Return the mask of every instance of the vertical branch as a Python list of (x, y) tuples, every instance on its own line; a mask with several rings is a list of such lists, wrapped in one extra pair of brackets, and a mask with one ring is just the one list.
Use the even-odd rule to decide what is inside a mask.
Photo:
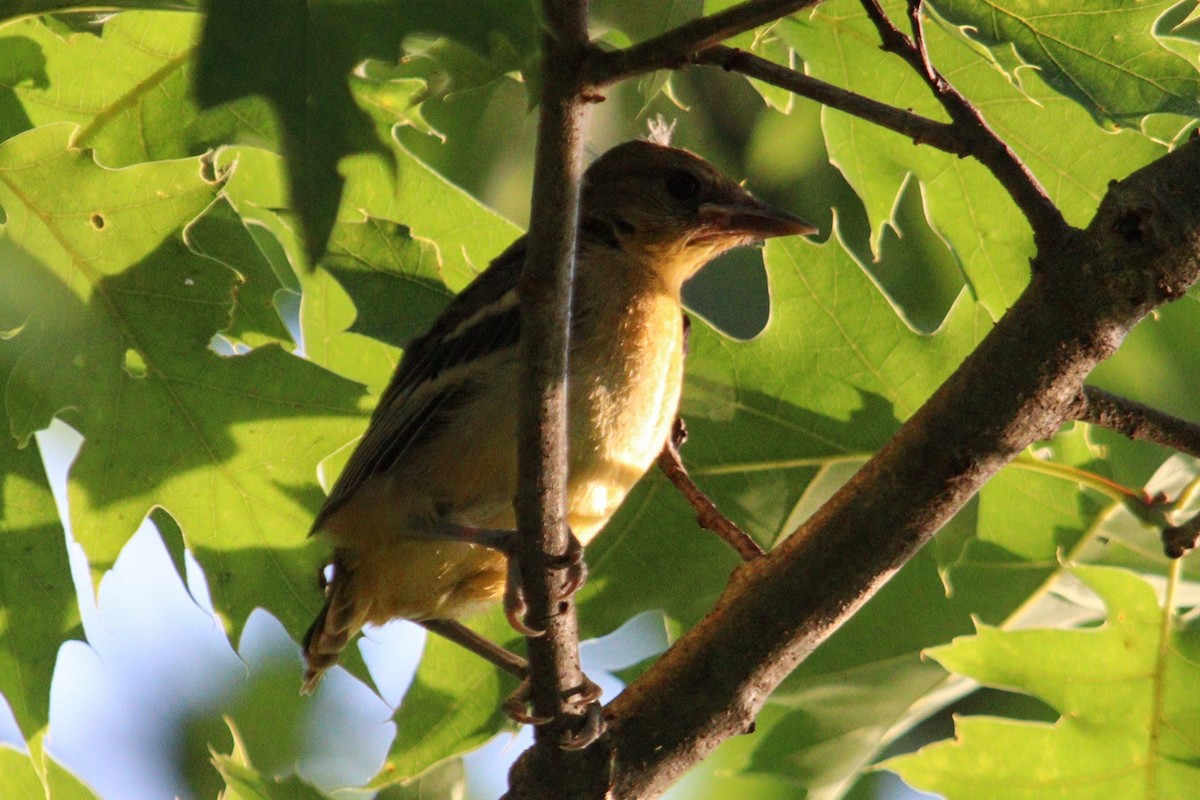
[(588, 46), (586, 0), (544, 1), (547, 28), (543, 36), (543, 85), (526, 263), (518, 286), (521, 304), (521, 358), (518, 456), (519, 476), (515, 507), (519, 532), (517, 550), (530, 627), (546, 630), (543, 636), (529, 638), (530, 696), (534, 715), (555, 720), (537, 729), (537, 749), (550, 753), (584, 723), (585, 705), (580, 696), (587, 683), (579, 666), (578, 634), (574, 605), (566, 595), (566, 574), (561, 566), (568, 556), (569, 534), (566, 524), (567, 448), (567, 378), (570, 308), (580, 187), (585, 107), (579, 74)]

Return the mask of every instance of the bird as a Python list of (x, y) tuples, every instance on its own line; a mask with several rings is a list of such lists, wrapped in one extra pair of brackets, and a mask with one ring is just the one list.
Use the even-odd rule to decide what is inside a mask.
[[(309, 534), (325, 536), (334, 546), (324, 582), (325, 602), (302, 643), (306, 665), (303, 690), (310, 693), (362, 626), (402, 618), (417, 621), (460, 620), (503, 601), (515, 628), (522, 629), (505, 534), (514, 532), (520, 317), (517, 283), (526, 255), (524, 236), (511, 245), (452, 300), (427, 331), (409, 343), (354, 452), (316, 516)], [(796, 216), (765, 204), (700, 156), (662, 142), (634, 140), (613, 147), (593, 162), (582, 176), (569, 338), (567, 523), (580, 549), (598, 533), (663, 449), (678, 414), (683, 380), (684, 340), (683, 284), (716, 256), (732, 248), (779, 236), (813, 234), (817, 230)]]

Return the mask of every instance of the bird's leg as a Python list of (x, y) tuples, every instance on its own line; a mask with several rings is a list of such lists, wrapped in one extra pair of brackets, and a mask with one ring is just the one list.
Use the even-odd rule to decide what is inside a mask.
[[(516, 531), (505, 529), (477, 528), (451, 523), (440, 523), (428, 532), (429, 537), (484, 546), (504, 554), (507, 561), (507, 573), (504, 597), (504, 608), (506, 616), (513, 628), (528, 638), (544, 635), (544, 631), (526, 625), (523, 618), (527, 609), (523, 592), (519, 560), (516, 553)], [(566, 579), (559, 595), (552, 599), (556, 601), (571, 596), (585, 583), (587, 575), (586, 564), (583, 558), (583, 546), (572, 532), (568, 532), (568, 551), (556, 567), (566, 570)]]
[(463, 647), (517, 678), (520, 682), (518, 688), (503, 701), (502, 708), (508, 717), (521, 724), (541, 725), (552, 719), (529, 714), (527, 710), (531, 688), (528, 676), (528, 662), (523, 658), (494, 643), (458, 622), (444, 619), (418, 620), (419, 625)]
[(468, 650), (522, 681), (528, 677), (528, 663), (524, 658), (496, 644), (457, 621), (445, 619), (428, 619), (416, 621), (419, 625)]

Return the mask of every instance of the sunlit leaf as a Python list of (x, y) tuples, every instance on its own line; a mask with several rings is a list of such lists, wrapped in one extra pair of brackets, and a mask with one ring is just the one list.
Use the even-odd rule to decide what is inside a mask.
[(1100, 122), (1136, 123), (1139, 118), (1152, 113), (1173, 112), (1194, 115), (1200, 105), (1200, 75), (1195, 64), (1165, 47), (1156, 34), (1159, 19), (1179, 3), (1174, 0), (1131, 2), (1127, 0), (1099, 0), (1083, 4), (1067, 0), (1003, 0), (981, 3), (970, 0), (934, 0), (932, 6), (950, 22), (964, 27), (968, 34), (988, 47), (1013, 75), (1018, 66), (1033, 66), (1052, 88), (1086, 107)]
[(1078, 567), (1074, 573), (1105, 601), (1107, 622), (1099, 629), (1078, 631), (1044, 630), (1002, 631), (981, 625), (976, 635), (930, 651), (943, 666), (986, 684), (1038, 696), (1062, 715), (1054, 725), (1014, 722), (982, 717), (958, 718), (955, 741), (932, 744), (914, 755), (895, 758), (883, 763), (915, 786), (952, 798), (1189, 798), (1200, 780), (1200, 692), (1200, 639), (1194, 625), (1166, 618), (1149, 586), (1130, 573), (1110, 568)]

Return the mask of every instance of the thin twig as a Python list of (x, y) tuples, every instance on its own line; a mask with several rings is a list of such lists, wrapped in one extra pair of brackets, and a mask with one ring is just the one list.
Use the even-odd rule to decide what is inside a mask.
[(625, 49), (612, 51), (593, 50), (589, 55), (584, 76), (587, 83), (598, 88), (635, 75), (660, 69), (681, 67), (687, 63), (692, 54), (746, 31), (789, 15), (816, 3), (821, 0), (749, 0), (718, 13), (691, 21), (655, 37)]
[(764, 555), (764, 550), (747, 534), (733, 522), (723, 515), (714, 503), (692, 480), (683, 465), (674, 441), (668, 441), (658, 457), (658, 465), (668, 478), (695, 509), (697, 513), (697, 522), (703, 528), (716, 534), (728, 543), (744, 561), (750, 561)]
[(1026, 217), (1033, 231), (1035, 245), (1039, 253), (1047, 252), (1072, 230), (1039, 181), (1007, 143), (988, 125), (976, 107), (951, 85), (930, 62), (925, 47), (922, 29), (922, 3), (918, 0), (909, 0), (909, 15), (915, 35), (911, 38), (895, 27), (876, 0), (861, 0), (866, 12), (878, 31), (883, 49), (904, 59), (926, 82), (937, 99), (950, 116), (958, 136), (962, 138), (970, 154), (986, 167), (1005, 188)]
[(830, 107), (861, 118), (913, 139), (916, 144), (926, 144), (958, 156), (970, 155), (966, 143), (957, 134), (953, 125), (886, 104), (831, 84), (739, 49), (718, 45), (699, 52), (693, 58), (693, 63), (719, 66), (728, 71), (733, 71), (787, 90)]
[(1091, 386), (1084, 386), (1082, 393), (1083, 404), (1078, 413), (1076, 419), (1116, 431), (1131, 439), (1149, 441), (1200, 459), (1200, 425), (1171, 415), (1140, 403)]

